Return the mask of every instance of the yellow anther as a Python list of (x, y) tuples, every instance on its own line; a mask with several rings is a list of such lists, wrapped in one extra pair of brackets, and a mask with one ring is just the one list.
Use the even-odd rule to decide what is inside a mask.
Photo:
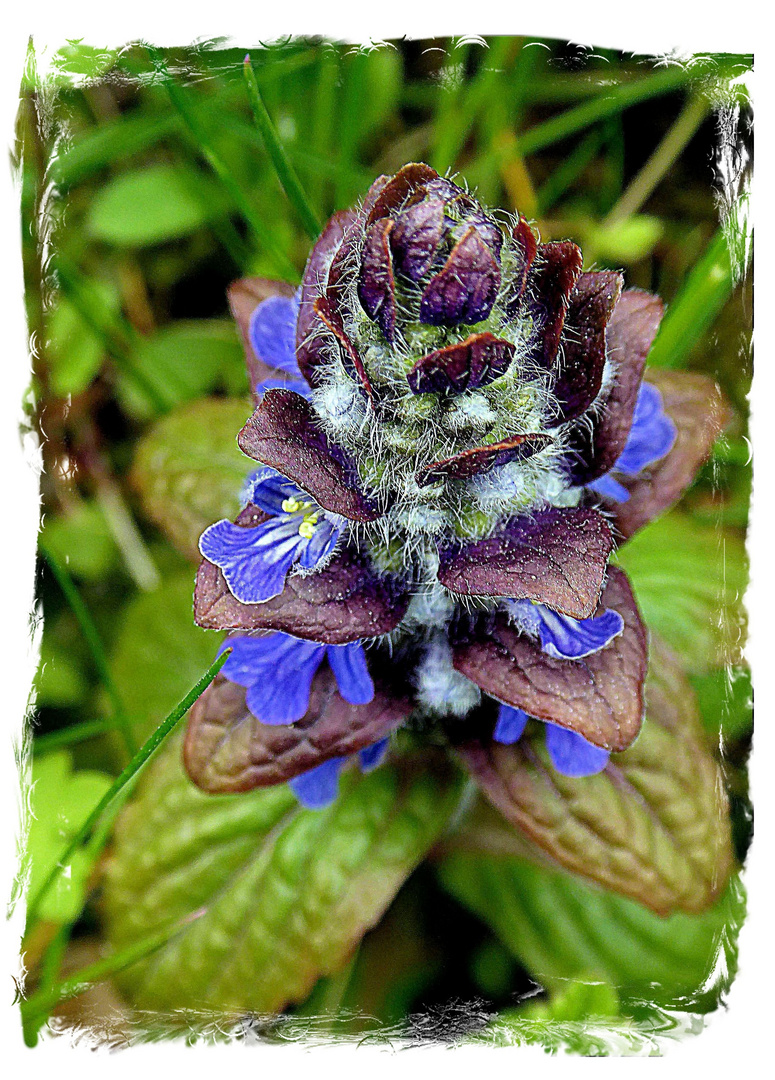
[(282, 510), (287, 513), (296, 513), (301, 509), (303, 504), (293, 497), (283, 500), (281, 506)]
[(300, 536), (308, 540), (312, 538), (315, 532), (315, 522), (304, 520), (300, 526), (298, 531)]

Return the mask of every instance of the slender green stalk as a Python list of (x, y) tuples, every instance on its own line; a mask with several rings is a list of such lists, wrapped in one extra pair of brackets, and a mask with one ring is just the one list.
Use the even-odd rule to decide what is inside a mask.
[(205, 674), (173, 710), (137, 752), (96, 806), (66, 848), (60, 859), (29, 904), (27, 918), (28, 929), (36, 917), (41, 903), (75, 851), (90, 835), (103, 814), (136, 778), (140, 771), (156, 750), (182, 719), (197, 699), (212, 682), (232, 651), (227, 648), (214, 662)]
[(56, 731), (35, 736), (33, 748), (36, 754), (45, 753), (63, 746), (67, 746), (113, 731), (115, 727), (114, 721), (110, 719), (100, 719), (74, 724)]
[(273, 260), (277, 271), (290, 280), (297, 282), (299, 276), (293, 264), (274, 238), (215, 149), (197, 114), (189, 105), (184, 94), (170, 76), (165, 64), (158, 51), (148, 46), (153, 65), (162, 77), (163, 83), (173, 107), (177, 110), (199, 151), (228, 193), (233, 203), (253, 232), (259, 244)]
[(690, 96), (684, 108), (659, 145), (640, 171), (631, 182), (604, 222), (604, 227), (615, 225), (638, 211), (670, 169), (699, 127), (706, 115), (708, 106), (705, 98), (701, 93)]
[(637, 103), (677, 89), (688, 81), (691, 76), (690, 71), (682, 66), (674, 66), (641, 79), (618, 86), (612, 90), (529, 129), (520, 136), (520, 144), (523, 155), (535, 153), (584, 129), (599, 121), (615, 115)]
[(255, 122), (274, 167), (281, 185), (298, 216), (309, 237), (314, 240), (321, 232), (321, 225), (308, 200), (295, 171), (286, 154), (260, 92), (249, 56), (246, 55), (243, 68), (247, 90)]
[(101, 681), (111, 701), (114, 725), (120, 729), (128, 754), (132, 755), (136, 748), (129, 717), (123, 704), (121, 696), (111, 674), (106, 653), (96, 626), (88, 609), (65, 567), (59, 561), (42, 535), (38, 544), (41, 552), (58, 583), (77, 620), (90, 651)]
[(703, 256), (690, 273), (684, 285), (669, 307), (649, 356), (649, 366), (679, 369), (703, 333), (713, 322), (731, 294), (735, 280), (727, 242), (723, 230), (719, 229), (709, 244)]
[(42, 988), (21, 1004), (20, 1008), (25, 1029), (35, 1031), (46, 1019), (55, 1006), (61, 1002), (81, 994), (97, 983), (146, 958), (167, 944), (203, 914), (203, 910), (198, 910), (164, 929), (146, 937), (121, 951), (91, 964), (52, 986)]

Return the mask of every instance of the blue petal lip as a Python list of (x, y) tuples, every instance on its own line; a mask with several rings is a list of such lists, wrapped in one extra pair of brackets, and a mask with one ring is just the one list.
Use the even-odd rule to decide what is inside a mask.
[(602, 614), (586, 619), (579, 620), (559, 613), (544, 605), (526, 600), (508, 600), (505, 605), (519, 629), (533, 638), (538, 638), (542, 651), (557, 659), (577, 660), (597, 652), (609, 645), (623, 631), (624, 623), (622, 617), (615, 611), (607, 608)]
[(231, 646), (233, 650), (222, 671), (226, 678), (246, 688), (246, 703), (251, 713), (261, 722), (272, 725), (292, 724), (303, 717), (308, 708), (312, 680), (325, 655), (325, 646), (297, 639), (278, 632), (260, 638), (239, 637), (229, 639), (222, 647)]
[(360, 765), (362, 772), (367, 773), (372, 771), (382, 763), (388, 750), (390, 740), (388, 736), (371, 745), (359, 751)]
[(609, 645), (623, 631), (624, 625), (623, 617), (617, 612), (607, 608), (602, 614), (588, 619), (578, 620), (558, 613), (542, 605), (536, 605), (539, 609), (539, 633), (542, 651), (548, 655), (560, 659), (576, 660), (598, 652)]
[(516, 743), (521, 737), (524, 732), (529, 716), (525, 711), (507, 705), (501, 704), (496, 725), (493, 734), (493, 740), (502, 744), (509, 745)]
[(250, 319), (249, 330), (250, 341), (255, 353), (267, 364), (299, 379), (303, 378), (295, 356), (295, 338), (299, 307), (298, 297), (291, 298), (275, 296), (265, 300), (257, 306)]
[(254, 389), (255, 394), (260, 397), (270, 389), (284, 389), (291, 390), (308, 400), (312, 400), (312, 389), (308, 383), (292, 376), (288, 376), (284, 378), (268, 378), (257, 383)]
[(577, 733), (550, 723), (545, 723), (546, 730), (545, 734), (547, 750), (553, 766), (561, 774), (569, 777), (578, 778), (595, 775), (604, 769), (609, 759), (609, 752), (590, 743)]
[(324, 809), (335, 801), (338, 793), (339, 773), (346, 758), (331, 758), (320, 765), (292, 779), (288, 783), (299, 801), (305, 808), (315, 810)]
[(623, 503), (628, 501), (630, 497), (629, 491), (620, 483), (609, 472), (591, 482), (586, 486), (605, 498), (618, 502)]
[(230, 592), (242, 603), (260, 603), (270, 599), (282, 592), (288, 572), (309, 542), (298, 534), (299, 518), (284, 515), (250, 528), (235, 525), (227, 520), (222, 520), (209, 527), (200, 539), (199, 548), (202, 555), (221, 569)]
[(350, 644), (339, 646), (327, 646), (328, 660), (337, 682), (341, 696), (351, 704), (367, 704), (374, 699), (374, 685), (368, 671), (363, 647), (358, 641)]

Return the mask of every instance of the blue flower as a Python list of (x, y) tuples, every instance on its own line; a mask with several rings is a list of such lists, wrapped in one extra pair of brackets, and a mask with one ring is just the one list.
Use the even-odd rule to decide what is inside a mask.
[(344, 519), (321, 508), (302, 490), (271, 468), (264, 467), (255, 474), (246, 493), (247, 500), (273, 517), (255, 527), (243, 527), (224, 519), (209, 527), (201, 536), (199, 546), (202, 555), (221, 569), (229, 589), (236, 599), (243, 603), (262, 603), (281, 593), (291, 567), (297, 563), (307, 571), (319, 566), (333, 551), (344, 526)]
[[(597, 652), (609, 645), (623, 631), (624, 623), (620, 614), (610, 608), (593, 618), (578, 620), (559, 613), (546, 606), (527, 600), (512, 600), (505, 603), (510, 615), (520, 630), (539, 641), (542, 652), (559, 659), (577, 660)], [(545, 721), (547, 750), (554, 768), (563, 775), (574, 777), (593, 775), (604, 768), (609, 756), (607, 751), (590, 743), (579, 734)], [(522, 710), (502, 703), (493, 735), (495, 741), (505, 744), (513, 744), (521, 738), (530, 715)]]
[[(367, 704), (374, 698), (374, 685), (367, 669), (364, 649), (360, 642), (340, 646), (324, 645), (299, 639), (280, 632), (274, 632), (264, 637), (232, 637), (220, 649), (233, 649), (221, 672), (230, 681), (246, 688), (246, 703), (251, 713), (263, 723), (274, 725), (292, 724), (303, 717), (308, 708), (311, 684), (317, 670), (326, 656), (335, 677), (341, 697), (353, 704)], [(348, 757), (336, 757), (328, 760), (288, 782), (301, 804), (308, 808), (321, 809), (337, 797), (339, 773)], [(377, 767), (384, 757), (389, 740), (385, 738), (360, 751), (358, 755), (360, 767), (364, 773)]]
[(335, 677), (341, 696), (351, 704), (366, 704), (374, 699), (374, 684), (368, 672), (363, 645), (359, 642), (336, 646), (302, 640), (276, 630), (264, 637), (233, 637), (223, 644), (220, 651), (228, 647), (233, 650), (221, 672), (230, 681), (246, 688), (246, 701), (249, 711), (262, 723), (277, 725), (291, 724), (302, 718), (308, 709), (311, 684), (315, 674), (326, 656)]
[(507, 600), (506, 606), (514, 622), (521, 631), (539, 640), (542, 651), (555, 658), (577, 660), (603, 649), (622, 632), (624, 624), (621, 614), (608, 608), (602, 614), (586, 619), (578, 620), (566, 615), (561, 614), (546, 606), (529, 600)]
[(629, 435), (624, 449), (610, 471), (587, 485), (598, 494), (618, 502), (627, 502), (631, 496), (626, 488), (614, 478), (615, 473), (629, 477), (636, 476), (646, 467), (664, 457), (671, 449), (678, 435), (674, 423), (664, 411), (661, 395), (655, 386), (645, 382), (640, 386)]
[[(337, 797), (339, 773), (349, 758), (337, 757), (328, 760), (289, 781), (289, 785), (301, 804), (308, 809), (321, 809), (331, 804)], [(373, 770), (383, 761), (390, 740), (386, 737), (359, 752), (358, 757), (361, 771), (365, 773)]]
[(300, 301), (299, 292), (292, 298), (278, 296), (270, 297), (258, 305), (251, 316), (249, 326), (249, 338), (254, 351), (265, 363), (286, 374), (286, 378), (267, 378), (256, 385), (255, 392), (259, 395), (272, 388), (288, 388), (308, 399), (311, 395), (311, 388), (302, 375), (296, 359), (295, 341)]
[[(566, 776), (578, 778), (593, 775), (601, 771), (608, 762), (609, 752), (592, 744), (577, 733), (554, 724), (545, 721), (545, 735), (547, 750), (552, 764), (557, 771)], [(501, 704), (493, 736), (494, 741), (509, 745), (517, 742), (524, 732), (529, 716), (523, 710)]]

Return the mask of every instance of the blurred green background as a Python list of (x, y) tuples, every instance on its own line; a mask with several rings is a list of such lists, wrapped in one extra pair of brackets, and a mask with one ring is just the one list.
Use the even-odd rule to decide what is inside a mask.
[[(573, 238), (584, 251), (585, 268), (624, 268), (627, 284), (660, 293), (669, 309), (649, 363), (706, 372), (716, 378), (735, 411), (731, 426), (681, 505), (647, 529), (622, 554), (649, 624), (680, 652), (699, 698), (709, 738), (723, 756), (739, 859), (751, 835), (745, 766), (751, 734), (750, 682), (743, 658), (746, 527), (751, 484), (746, 422), (751, 373), (751, 283), (746, 188), (752, 158), (751, 113), (744, 82), (751, 58), (719, 55), (672, 64), (554, 41), (501, 37), (480, 44), (444, 38), (370, 48), (296, 39), (250, 52), (253, 70), (279, 142), (306, 196), (289, 198), (253, 115), (240, 51), (208, 44), (159, 52), (136, 43), (115, 52), (69, 44), (42, 78), (31, 48), (22, 88), (17, 130), (25, 285), (35, 371), (27, 401), (29, 422), (41, 435), (44, 464), (39, 592), (45, 616), (33, 751), (41, 820), (30, 840), (34, 875), (44, 876), (109, 781), (211, 663), (219, 638), (193, 626), (191, 597), (198, 535), (212, 520), (233, 514), (250, 464), (236, 449), (235, 434), (250, 411), (243, 353), (225, 301), (227, 284), (249, 273), (298, 282), (317, 222), (362, 197), (375, 176), (417, 159), (462, 177), (486, 204), (524, 213), (546, 239)], [(659, 920), (637, 904), (605, 895), (563, 873), (537, 870), (526, 862), (453, 851), (427, 862), (411, 877), (341, 983), (324, 979), (300, 1013), (343, 1008), (438, 1037), (429, 1016), (451, 1000), (482, 1002), (469, 1027), (476, 1028), (542, 984), (550, 995), (519, 1009), (509, 1039), (525, 1038), (521, 1020), (572, 1022), (599, 1015), (631, 1021), (647, 1008), (649, 982), (663, 976), (662, 1006), (709, 1008), (719, 996), (693, 997), (723, 932), (739, 922), (741, 899), (735, 889), (709, 917)], [(103, 955), (97, 845), (62, 892), (53, 893), (27, 940), (28, 963), (44, 984)], [(64, 1009), (119, 1009), (124, 1008), (114, 989), (104, 984)], [(603, 979), (597, 992), (567, 982), (587, 969)], [(547, 909), (563, 926), (547, 936)]]

